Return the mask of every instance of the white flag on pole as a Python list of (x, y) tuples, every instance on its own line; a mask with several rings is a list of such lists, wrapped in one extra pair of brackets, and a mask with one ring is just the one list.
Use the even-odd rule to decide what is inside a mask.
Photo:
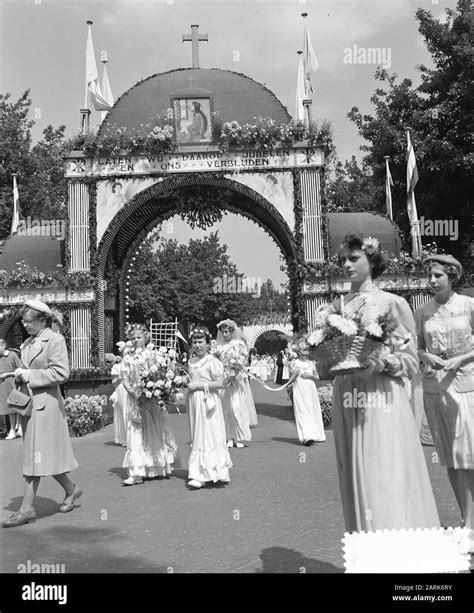
[(300, 52), (299, 59), (296, 90), (295, 105), (295, 119), (303, 121), (305, 120), (305, 111), (303, 101), (305, 98), (305, 76), (302, 55)]
[(390, 171), (389, 167), (388, 158), (386, 158), (386, 213), (393, 222), (392, 200), (391, 189), (394, 185)]
[(421, 255), (422, 250), (422, 246), (420, 228), (418, 217), (414, 191), (418, 180), (418, 174), (414, 150), (411, 142), (409, 129), (407, 132), (407, 210), (411, 226), (412, 248), (412, 256), (415, 257)]
[(316, 54), (312, 45), (307, 25), (307, 21), (305, 17), (304, 24), (304, 32), (303, 55), (304, 68), (305, 90), (306, 96), (308, 96), (310, 91), (314, 93), (310, 78), (310, 74), (319, 68), (319, 63)]
[(98, 79), (98, 75), (93, 46), (91, 28), (89, 24), (86, 52), (86, 82), (87, 88), (90, 94), (90, 97), (96, 111), (106, 111), (112, 107), (103, 96)]
[[(107, 103), (112, 107), (114, 103), (114, 98), (109, 81), (106, 66), (106, 62), (104, 61), (104, 65), (102, 81), (102, 94)], [(108, 111), (102, 111), (101, 113), (102, 117), (102, 121), (103, 121)]]
[(13, 211), (11, 229), (11, 233), (12, 235), (16, 233), (18, 229), (19, 221), (19, 194), (16, 180), (16, 176), (13, 176)]
[(416, 185), (418, 181), (418, 175), (414, 150), (411, 141), (409, 132), (407, 129), (407, 209), (410, 222), (416, 222), (418, 219), (414, 191)]

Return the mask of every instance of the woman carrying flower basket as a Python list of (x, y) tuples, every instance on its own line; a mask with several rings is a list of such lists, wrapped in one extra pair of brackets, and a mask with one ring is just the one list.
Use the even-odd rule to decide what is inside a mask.
[(227, 319), (217, 325), (218, 330), (216, 355), (223, 362), (225, 373), (225, 391), (223, 399), (224, 413), (226, 424), (228, 447), (245, 448), (244, 441), (251, 441), (250, 420), (247, 391), (245, 385), (247, 375), (246, 368), (248, 361), (248, 353), (246, 345), (243, 339), (243, 334), (234, 321)]
[(162, 396), (168, 386), (160, 372), (160, 363), (168, 370), (167, 361), (153, 345), (148, 345), (149, 334), (144, 324), (132, 324), (126, 333), (129, 342), (123, 349), (123, 357), (120, 374), (125, 388), (128, 393), (126, 410), (127, 432), (127, 451), (122, 466), (128, 468), (129, 477), (121, 482), (127, 486), (143, 483), (144, 478), (150, 479), (162, 476), (167, 477), (172, 471), (172, 466), (177, 455), (177, 446), (168, 424), (168, 417)]
[[(440, 524), (426, 465), (404, 378), (416, 372), (419, 366), (416, 349), (414, 319), (407, 302), (399, 296), (379, 290), (372, 281), (384, 271), (385, 264), (377, 239), (348, 234), (341, 245), (340, 258), (344, 272), (351, 282), (351, 288), (346, 296), (333, 302), (329, 309), (320, 311), (318, 329), (308, 337), (309, 344), (333, 343), (338, 333), (350, 340), (347, 356), (335, 368), (333, 407), (333, 426), (341, 495), (346, 529), (349, 532), (371, 531), (387, 529), (437, 528)], [(378, 351), (371, 347), (364, 367), (357, 365), (357, 356), (353, 351), (352, 340), (356, 337), (378, 341)], [(393, 336), (404, 339), (404, 343), (391, 343)]]
[(449, 479), (461, 512), (463, 526), (471, 530), (471, 552), (474, 552), (474, 347), (473, 343), (474, 325), (474, 298), (455, 293), (451, 288), (462, 276), (462, 265), (450, 255), (433, 255), (424, 259), (429, 271), (429, 282), (435, 298), (416, 309), (415, 316), (418, 338), (419, 357), (424, 366), (422, 380), (425, 411), (436, 448), (442, 465), (446, 466)]
[(233, 466), (226, 444), (226, 429), (219, 390), (224, 386), (224, 368), (222, 363), (214, 356), (208, 353), (210, 338), (209, 330), (205, 327), (197, 327), (191, 332), (190, 339), (194, 356), (189, 361), (189, 369), (190, 381), (188, 385), (189, 394), (186, 399), (186, 403), (189, 420), (192, 444), (189, 460), (189, 479), (188, 486), (193, 489), (199, 489), (204, 486), (206, 482), (230, 482), (229, 469)]

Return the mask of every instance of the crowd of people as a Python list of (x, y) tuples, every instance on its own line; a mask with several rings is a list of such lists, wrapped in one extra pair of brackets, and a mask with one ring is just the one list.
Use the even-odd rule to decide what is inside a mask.
[[(341, 264), (350, 284), (350, 292), (325, 307), (333, 313), (343, 312), (361, 321), (377, 307), (390, 313), (395, 323), (381, 351), (368, 359), (363, 368), (334, 377), (333, 427), (339, 482), (345, 525), (347, 532), (440, 527), (440, 522), (411, 401), (410, 382), (421, 373), (425, 411), (440, 461), (445, 466), (461, 516), (461, 525), (471, 530), (471, 543), (474, 547), (474, 350), (473, 346), (474, 300), (452, 290), (462, 273), (462, 265), (450, 255), (432, 255), (425, 262), (433, 298), (413, 312), (401, 296), (381, 290), (374, 282), (386, 267), (378, 242), (352, 233), (344, 239), (339, 252)], [(219, 322), (216, 342), (205, 325), (198, 325), (189, 332), (190, 353), (186, 368), (185, 392), (191, 442), (187, 487), (200, 490), (210, 483), (229, 483), (233, 463), (228, 449), (244, 449), (252, 439), (251, 428), (259, 425), (249, 379), (253, 378), (270, 390), (266, 382), (274, 375), (274, 382), (292, 384), (296, 429), (300, 443), (307, 445), (326, 441), (317, 391), (318, 365), (312, 358), (306, 337), (298, 337), (293, 346), (296, 355), (290, 360), (280, 356), (251, 356), (240, 327), (230, 319)], [(33, 500), (41, 477), (51, 474), (66, 492), (60, 511), (69, 512), (82, 492), (67, 476), (78, 465), (73, 455), (59, 386), (67, 381), (69, 370), (65, 339), (51, 330), (51, 312), (46, 304), (31, 300), (22, 310), (22, 321), (30, 336), (22, 347), (20, 365), (0, 342), (0, 364), (3, 374), (2, 411), (13, 382), (27, 387), (32, 398), (31, 415), (19, 417), (23, 428), (25, 495), (19, 510), (2, 525), (7, 527), (20, 525), (34, 518)], [(122, 485), (136, 485), (148, 479), (169, 477), (179, 452), (164, 408), (154, 409), (141, 401), (137, 385), (137, 355), (150, 343), (146, 326), (134, 324), (128, 330), (129, 349), (113, 369), (115, 424), (115, 441), (127, 448), (122, 466), (129, 472)], [(383, 398), (383, 406), (366, 401), (373, 395)], [(348, 405), (348, 397), (366, 400)]]

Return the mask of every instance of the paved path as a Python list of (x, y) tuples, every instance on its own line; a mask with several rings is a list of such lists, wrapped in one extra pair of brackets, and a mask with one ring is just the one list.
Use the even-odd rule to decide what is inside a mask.
[[(27, 562), (64, 564), (66, 573), (91, 572), (188, 573), (192, 572), (259, 573), (343, 573), (342, 540), (344, 529), (338, 487), (332, 431), (327, 430), (327, 441), (306, 449), (298, 443), (293, 416), (285, 392), (271, 393), (252, 383), (260, 425), (252, 430), (254, 439), (248, 448), (230, 450), (234, 464), (229, 485), (190, 492), (186, 487), (189, 434), (186, 414), (171, 414), (170, 421), (181, 451), (182, 468), (176, 468), (171, 479), (150, 481), (133, 487), (122, 487), (120, 481), (126, 472), (121, 467), (125, 449), (113, 444), (113, 426), (72, 441), (80, 467), (71, 476), (83, 487), (84, 494), (75, 510), (66, 515), (57, 512), (64, 492), (52, 478), (42, 479), (36, 503), (37, 521), (14, 529), (1, 529), (0, 572), (17, 572), (18, 566)], [(0, 440), (1, 520), (19, 507), (23, 490), (21, 471), (22, 440)], [(459, 522), (459, 515), (443, 468), (432, 459), (434, 448), (424, 447), (442, 523), (453, 525)]]

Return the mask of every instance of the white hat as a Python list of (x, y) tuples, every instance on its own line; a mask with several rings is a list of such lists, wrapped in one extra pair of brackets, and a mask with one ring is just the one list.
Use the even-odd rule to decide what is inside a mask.
[(24, 307), (26, 307), (47, 315), (52, 316), (53, 314), (48, 305), (45, 303), (41, 301), (37, 300), (28, 300), (24, 303)]

